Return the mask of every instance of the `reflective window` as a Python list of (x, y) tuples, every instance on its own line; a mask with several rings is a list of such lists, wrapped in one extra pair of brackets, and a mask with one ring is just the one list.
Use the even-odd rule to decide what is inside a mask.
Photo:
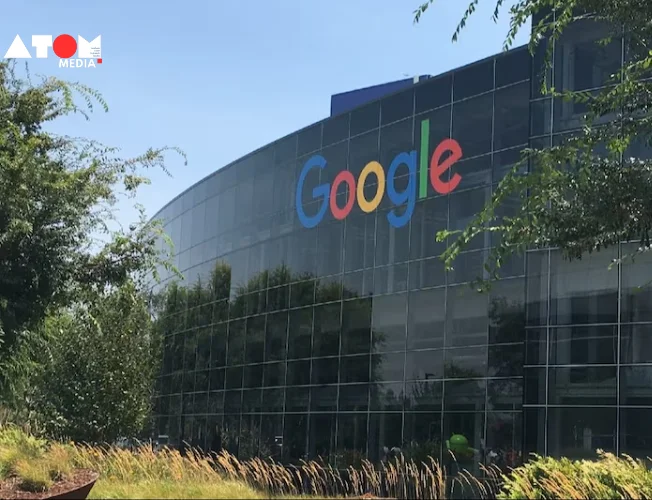
[(621, 346), (620, 350), (621, 356), (621, 363), (648, 363), (652, 362), (652, 324), (642, 324), (638, 325), (621, 325)]
[(548, 404), (561, 405), (616, 405), (617, 386), (616, 381), (616, 367), (602, 366), (588, 367), (550, 367), (549, 372)]
[[(367, 442), (367, 413), (360, 414), (341, 414), (337, 416), (338, 424), (337, 445), (339, 449), (353, 451), (357, 451), (361, 453), (366, 452)], [(357, 462), (353, 453), (348, 453), (338, 460), (337, 465), (340, 467), (347, 467), (353, 465)]]
[(445, 284), (445, 264), (440, 258), (436, 257), (425, 260), (409, 262), (409, 277), (408, 290), (419, 290), (425, 288), (440, 286)]
[[(329, 386), (325, 387), (313, 387), (311, 390), (311, 412), (324, 412), (335, 411), (337, 410), (338, 394), (338, 388), (335, 386)], [(324, 429), (320, 430), (323, 432)]]
[(245, 354), (245, 363), (253, 363), (262, 362), (264, 357), (265, 325), (265, 317), (263, 316), (252, 318), (248, 318), (247, 323), (246, 345)]
[(530, 90), (528, 82), (496, 91), (495, 96), (494, 111), (495, 115), (494, 122), (494, 142), (493, 149), (499, 150), (527, 143), (529, 133), (528, 129), (529, 101), (529, 96)]
[(322, 138), (322, 125), (321, 124), (314, 125), (303, 130), (298, 133), (298, 142), (297, 155), (302, 156), (308, 153), (311, 153), (321, 148)]
[(403, 410), (403, 382), (398, 383), (390, 383), (376, 384), (371, 387), (370, 394), (370, 411), (397, 411), (399, 412)]
[(346, 271), (361, 269), (373, 266), (375, 234), (375, 218), (368, 216), (353, 216), (347, 218), (345, 224), (344, 267)]
[(339, 366), (339, 358), (335, 357), (329, 358), (313, 359), (312, 363), (311, 384), (335, 384), (338, 382)]
[(323, 145), (327, 146), (331, 144), (339, 142), (348, 138), (349, 134), (349, 122), (350, 114), (347, 113), (327, 120), (323, 123)]
[(633, 457), (644, 460), (652, 454), (652, 432), (649, 425), (650, 419), (652, 419), (652, 408), (624, 408), (620, 410), (620, 451)]
[(652, 287), (649, 286), (649, 280), (647, 272), (641, 272), (642, 269), (648, 269), (652, 262), (652, 258), (650, 252), (638, 253), (639, 244), (622, 245), (622, 251), (623, 259), (621, 280), (622, 284), (621, 307), (621, 321), (626, 322), (641, 322), (652, 321)]
[[(392, 162), (397, 155), (404, 152), (410, 152), (413, 148), (413, 119), (406, 119), (380, 129), (380, 146), (379, 161), (387, 173)], [(396, 176), (404, 176), (409, 174), (408, 168), (404, 165), (398, 168)], [(383, 200), (388, 199), (387, 195)]]
[(345, 301), (343, 304), (342, 329), (342, 354), (347, 354), (368, 353), (370, 350), (371, 338), (371, 300), (365, 299)]
[(616, 433), (617, 419), (616, 408), (581, 407), (577, 408), (549, 408), (547, 413), (548, 433), (548, 454), (554, 457), (567, 457), (571, 459), (578, 459), (595, 458), (595, 449), (601, 449), (607, 452), (615, 452), (616, 446)]
[(446, 229), (448, 224), (448, 197), (437, 197), (418, 202), (411, 219), (410, 244), (410, 258), (415, 259), (438, 256), (445, 250), (446, 244), (443, 242), (437, 242), (436, 235), (438, 232)]
[(555, 49), (555, 88), (566, 89), (577, 91), (591, 89), (605, 85), (620, 68), (622, 59), (622, 39), (616, 37), (606, 45), (596, 43), (610, 34), (610, 28), (604, 24), (599, 23), (592, 20), (579, 21), (572, 31), (564, 34), (557, 43)]
[(492, 114), (493, 104), (493, 94), (488, 94), (480, 97), (476, 97), (468, 100), (457, 103), (453, 106), (453, 136), (459, 143), (466, 158), (471, 157), (491, 152), (492, 140), (493, 118)]
[(374, 283), (373, 287), (374, 295), (402, 292), (407, 290), (408, 280), (408, 263), (394, 265), (376, 268), (374, 271)]
[(297, 134), (293, 134), (274, 143), (274, 160), (276, 165), (284, 164), (295, 159), (297, 155)]
[(489, 294), (489, 344), (522, 342), (526, 339), (525, 324), (525, 280), (521, 279), (503, 280), (496, 282)]
[(607, 271), (610, 262), (617, 256), (616, 250), (606, 250), (586, 257), (579, 261), (570, 262), (564, 259), (559, 252), (553, 252), (551, 258), (551, 275), (550, 279), (551, 295), (551, 323), (562, 324), (588, 324), (617, 322), (618, 299), (617, 295), (618, 274), (616, 270)]
[[(375, 130), (351, 139), (349, 145), (349, 150), (348, 169), (353, 173), (356, 180), (360, 173), (369, 161), (378, 161), (379, 145), (379, 130)], [(362, 213), (360, 210), (356, 213)], [(356, 210), (354, 204), (354, 211)]]
[(372, 413), (369, 417), (368, 451), (370, 459), (375, 461), (388, 458), (388, 452), (385, 450), (390, 450), (396, 447), (400, 448), (402, 444), (402, 435), (403, 415), (400, 413)]
[(339, 353), (341, 321), (341, 303), (335, 303), (314, 308), (314, 332), (312, 348), (312, 356), (317, 357), (336, 355)]
[(303, 360), (301, 361), (289, 361), (287, 364), (287, 372), (286, 385), (291, 386), (295, 386), (310, 385), (310, 360)]
[(425, 290), (409, 293), (408, 318), (408, 330), (407, 349), (418, 349), (438, 347), (443, 347), (445, 330), (446, 290), (442, 288), (437, 289)]
[(418, 85), (415, 90), (415, 113), (419, 113), (440, 107), (451, 102), (452, 94), (452, 73), (428, 79), (425, 83)]
[(546, 135), (551, 133), (552, 128), (552, 102), (549, 98), (537, 101), (533, 101), (530, 105), (530, 128), (532, 136)]
[(652, 366), (630, 366), (620, 368), (620, 404), (631, 406), (652, 406), (652, 394), (650, 390), (652, 386)]
[(484, 410), (486, 399), (486, 380), (448, 380), (444, 382), (444, 409), (448, 411), (480, 411)]
[(317, 266), (316, 271), (319, 276), (327, 276), (341, 272), (342, 268), (343, 252), (342, 252), (344, 237), (344, 224), (340, 222), (320, 225), (318, 229), (317, 242)]
[(396, 351), (405, 349), (406, 335), (406, 324), (407, 294), (399, 294), (374, 297), (372, 309), (372, 352), (381, 352)]
[(560, 328), (554, 328), (550, 330), (550, 350), (549, 363), (561, 365), (582, 364), (617, 364), (617, 325), (612, 326), (579, 326)]
[[(450, 197), (449, 214), (449, 229), (454, 230), (464, 230), (476, 217), (490, 199), (491, 193), (489, 188), (452, 193)], [(472, 250), (489, 246), (489, 234), (481, 234), (470, 242), (465, 248), (465, 250)]]
[(284, 362), (276, 362), (263, 365), (264, 377), (264, 387), (272, 387), (281, 386), (285, 385), (286, 365)]
[(405, 380), (425, 380), (442, 379), (444, 372), (443, 350), (423, 350), (421, 351), (412, 351), (407, 353), (406, 360), (406, 365)]
[(229, 366), (242, 364), (244, 361), (245, 333), (245, 320), (239, 320), (237, 321), (233, 321), (229, 323), (227, 354), (227, 362)]
[(285, 359), (288, 327), (288, 313), (275, 313), (267, 316), (265, 350), (265, 361), (281, 360)]
[(314, 459), (332, 456), (336, 450), (336, 443), (337, 433), (336, 429), (337, 421), (337, 417), (335, 413), (323, 414), (313, 414), (310, 415), (309, 432), (309, 458)]
[(496, 87), (500, 87), (525, 80), (530, 79), (531, 65), (531, 57), (529, 51), (524, 48), (518, 48), (496, 58), (495, 75), (496, 83)]
[(382, 100), (381, 103), (381, 124), (384, 125), (395, 122), (412, 115), (413, 114), (414, 96), (414, 91), (413, 89), (402, 91), (397, 93)]
[(444, 374), (446, 378), (462, 379), (471, 378), (479, 378), (486, 377), (487, 373), (487, 346), (476, 346), (474, 347), (456, 348), (446, 349), (444, 353), (444, 361), (445, 367)]
[(457, 173), (462, 177), (464, 190), (477, 187), (487, 186), (492, 183), (492, 158), (490, 154), (481, 156), (470, 159), (462, 160), (456, 163), (453, 168), (449, 172)]
[(350, 135), (354, 136), (378, 127), (380, 120), (380, 101), (376, 101), (356, 109), (351, 112), (350, 125)]
[(350, 356), (342, 357), (340, 361), (340, 383), (347, 383), (368, 382), (370, 375), (369, 371), (370, 367), (370, 360), (369, 355), (359, 355), (355, 356)]
[(312, 339), (313, 311), (311, 307), (302, 309), (290, 311), (290, 319), (288, 339), (288, 359), (302, 358), (306, 358), (310, 357)]
[(494, 86), (494, 60), (490, 59), (470, 66), (462, 69), (454, 73), (454, 83), (453, 88), (455, 101), (466, 98), (492, 90)]
[[(332, 184), (336, 176), (342, 171), (348, 169), (348, 162), (349, 146), (348, 142), (341, 142), (325, 148), (319, 153), (327, 160), (327, 166), (319, 171), (321, 183), (328, 183)], [(345, 205), (343, 201), (341, 205)]]
[(386, 212), (379, 212), (376, 224), (375, 259), (375, 266), (379, 266), (407, 261), (409, 258), (409, 224), (399, 228), (394, 227), (389, 221)]
[(340, 387), (339, 400), (339, 407), (340, 411), (367, 411), (369, 404), (369, 384), (354, 384), (352, 385), (345, 385)]

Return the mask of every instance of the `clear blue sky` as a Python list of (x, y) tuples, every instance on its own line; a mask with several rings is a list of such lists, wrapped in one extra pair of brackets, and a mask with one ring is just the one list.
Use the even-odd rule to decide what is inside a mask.
[[(469, 1), (465, 0), (439, 0), (432, 5), (420, 23), (413, 25), (413, 12), (422, 0), (240, 0), (78, 1), (25, 0), (5, 4), (0, 32), (0, 58), (18, 33), (29, 47), (32, 34), (84, 36), (88, 41), (101, 33), (103, 64), (95, 69), (59, 69), (56, 57), (29, 62), (33, 74), (55, 75), (87, 84), (101, 92), (111, 106), (108, 114), (96, 112), (89, 123), (80, 117), (60, 122), (55, 128), (57, 132), (88, 137), (122, 148), (125, 155), (135, 155), (151, 146), (175, 145), (188, 154), (188, 166), (171, 155), (169, 164), (173, 178), (153, 171), (151, 184), (138, 197), (150, 216), (180, 192), (217, 169), (255, 149), (329, 115), (330, 94), (420, 74), (435, 75), (500, 51), (509, 23), (506, 9), (498, 25), (491, 20), (495, 0), (484, 0), (457, 43), (451, 43), (451, 36)], [(121, 204), (119, 217), (124, 224), (135, 216), (129, 204)], [(528, 27), (520, 35), (518, 43), (526, 43)]]

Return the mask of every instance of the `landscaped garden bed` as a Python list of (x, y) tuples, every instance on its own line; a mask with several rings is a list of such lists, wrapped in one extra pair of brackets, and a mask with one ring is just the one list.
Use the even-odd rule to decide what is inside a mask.
[(71, 474), (55, 481), (46, 489), (41, 485), (35, 485), (28, 482), (26, 485), (24, 479), (16, 475), (7, 478), (0, 483), (0, 498), (7, 500), (15, 500), (19, 499), (30, 500), (65, 500), (70, 499), (81, 500), (87, 497), (94, 484), (98, 477), (97, 473), (93, 471), (81, 469), (76, 469)]
[(466, 498), (647, 498), (652, 499), (652, 473), (643, 461), (599, 452), (595, 460), (572, 460), (537, 457), (505, 474), (496, 469), (483, 470), (486, 476), (482, 481), (463, 470), (454, 479), (433, 459), (416, 462), (401, 457), (378, 466), (364, 459), (359, 467), (340, 470), (322, 462), (310, 461), (288, 466), (266, 459), (239, 460), (226, 452), (208, 455), (192, 449), (183, 454), (177, 450), (165, 448), (158, 451), (147, 445), (128, 450), (121, 448), (57, 443), (38, 439), (13, 427), (0, 427), (0, 498), (13, 500), (107, 498), (223, 498), (264, 499), (287, 498), (364, 498), (425, 499)]

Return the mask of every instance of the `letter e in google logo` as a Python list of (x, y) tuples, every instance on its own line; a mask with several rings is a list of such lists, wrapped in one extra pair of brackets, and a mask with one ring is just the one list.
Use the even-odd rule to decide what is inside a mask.
[[(329, 208), (334, 218), (340, 221), (348, 216), (357, 200), (358, 205), (364, 213), (373, 212), (379, 206), (386, 191), (389, 198), (395, 207), (406, 204), (406, 211), (398, 216), (394, 208), (387, 213), (388, 220), (393, 227), (400, 228), (408, 223), (413, 213), (417, 198), (417, 150), (401, 152), (392, 160), (386, 175), (382, 165), (376, 161), (371, 161), (364, 167), (357, 180), (350, 171), (344, 170), (339, 172), (331, 185), (326, 183), (316, 186), (312, 191), (313, 199), (321, 199), (321, 206), (315, 215), (309, 216), (305, 213), (302, 202), (304, 185), (308, 172), (314, 168), (324, 169), (327, 165), (326, 159), (318, 154), (308, 159), (301, 170), (298, 181), (295, 200), (297, 213), (303, 226), (307, 228), (313, 228), (321, 222)], [(449, 194), (457, 188), (463, 178), (457, 173), (452, 174), (448, 180), (444, 180), (444, 175), (462, 156), (462, 150), (458, 142), (453, 139), (444, 139), (435, 149), (432, 155), (428, 160), (430, 125), (429, 120), (422, 120), (421, 125), (421, 144), (418, 171), (418, 199), (427, 197), (428, 180), (438, 194)], [(398, 193), (394, 183), (398, 168), (403, 165), (407, 166), (409, 172), (407, 188), (403, 191)], [(377, 180), (377, 191), (371, 200), (366, 199), (364, 189), (366, 178), (373, 174)], [(348, 199), (343, 207), (337, 206), (336, 193), (342, 182), (348, 186)], [(442, 160), (447, 152), (448, 156)]]

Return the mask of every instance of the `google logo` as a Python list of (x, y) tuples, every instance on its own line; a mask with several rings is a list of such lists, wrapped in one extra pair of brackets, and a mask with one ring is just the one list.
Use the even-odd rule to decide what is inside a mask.
[[(312, 192), (313, 199), (322, 199), (322, 203), (317, 213), (311, 217), (306, 214), (302, 204), (304, 184), (309, 171), (314, 168), (324, 169), (327, 165), (326, 159), (318, 153), (307, 160), (300, 173), (296, 191), (296, 209), (302, 225), (307, 228), (313, 228), (321, 222), (329, 207), (335, 219), (342, 220), (348, 216), (357, 200), (358, 205), (364, 213), (370, 213), (379, 206), (386, 191), (389, 198), (395, 207), (405, 204), (406, 208), (402, 215), (398, 215), (395, 209), (389, 210), (387, 217), (391, 225), (398, 228), (408, 223), (413, 213), (417, 199), (417, 150), (401, 152), (393, 159), (386, 175), (382, 165), (376, 161), (368, 162), (356, 180), (350, 171), (344, 170), (338, 173), (332, 184), (325, 183), (315, 187)], [(448, 181), (441, 178), (462, 156), (462, 150), (458, 142), (453, 139), (446, 139), (439, 143), (428, 161), (430, 123), (428, 119), (421, 121), (421, 145), (419, 157), (419, 186), (418, 199), (427, 197), (428, 181), (439, 194), (447, 194), (456, 189), (463, 178), (455, 172)], [(407, 166), (409, 172), (407, 188), (401, 192), (397, 191), (394, 182), (398, 168), (403, 165)], [(375, 176), (377, 181), (377, 191), (371, 200), (365, 198), (364, 188), (366, 180), (371, 175)], [(348, 199), (343, 207), (337, 205), (336, 194), (339, 186), (344, 183), (348, 188)]]

